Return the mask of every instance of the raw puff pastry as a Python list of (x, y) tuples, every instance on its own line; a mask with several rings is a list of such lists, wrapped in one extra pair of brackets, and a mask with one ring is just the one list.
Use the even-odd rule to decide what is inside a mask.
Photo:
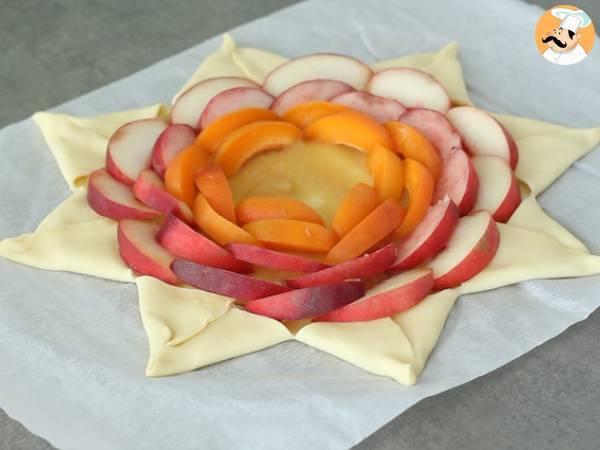
[[(490, 289), (529, 279), (600, 274), (600, 257), (591, 255), (581, 242), (545, 213), (536, 202), (535, 196), (549, 185), (576, 160), (594, 147), (600, 140), (600, 129), (574, 129), (515, 116), (495, 115), (515, 137), (520, 150), (520, 162), (516, 171), (518, 178), (529, 187), (529, 193), (508, 224), (499, 224), (501, 243), (498, 253), (487, 269), (459, 287), (432, 294), (415, 307), (389, 318), (359, 323), (310, 323), (294, 334), (280, 322), (248, 313), (234, 306), (232, 299), (198, 290), (171, 286), (151, 277), (135, 277), (119, 258), (116, 237), (116, 222), (99, 216), (86, 203), (85, 179), (91, 171), (104, 165), (104, 154), (107, 141), (116, 128), (127, 121), (165, 115), (165, 109), (159, 105), (91, 118), (79, 118), (59, 114), (37, 113), (33, 118), (41, 130), (67, 182), (74, 193), (45, 219), (34, 232), (0, 242), (0, 255), (17, 262), (44, 269), (76, 272), (110, 279), (137, 283), (141, 316), (149, 341), (150, 354), (146, 374), (150, 376), (172, 375), (259, 350), (293, 338), (345, 360), (372, 373), (390, 377), (406, 386), (415, 383), (440, 335), (447, 317), (458, 295)], [(217, 76), (242, 76), (260, 82), (271, 69), (287, 59), (255, 48), (237, 48), (231, 36), (225, 35), (221, 48), (207, 57), (176, 97), (190, 85), (207, 78)], [(436, 53), (420, 54), (374, 64), (375, 69), (391, 67), (414, 67), (430, 73), (443, 84), (456, 104), (470, 104), (464, 82), (455, 44), (450, 44)], [(51, 257), (58, 248), (63, 256), (58, 260)]]

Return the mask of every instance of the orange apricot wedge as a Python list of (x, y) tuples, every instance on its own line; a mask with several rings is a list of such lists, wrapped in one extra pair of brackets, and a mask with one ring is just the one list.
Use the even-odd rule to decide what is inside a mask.
[(390, 198), (400, 200), (404, 191), (405, 182), (404, 177), (404, 167), (401, 159), (395, 152), (377, 143), (369, 153), (368, 158), (368, 167), (373, 178), (373, 183), (379, 197), (380, 201)]
[(405, 177), (405, 183), (408, 194), (408, 205), (406, 215), (401, 225), (395, 233), (398, 237), (405, 237), (411, 234), (424, 217), (431, 203), (434, 189), (434, 181), (433, 177), (425, 165), (413, 159), (404, 159)]
[(338, 237), (343, 237), (379, 205), (377, 192), (369, 185), (362, 183), (358, 183), (352, 187), (350, 191), (346, 195), (339, 206), (333, 219), (331, 227)]
[(384, 201), (361, 221), (341, 239), (327, 254), (325, 260), (330, 263), (337, 264), (357, 257), (363, 254), (389, 236), (398, 228), (404, 219), (405, 211), (402, 207), (399, 202), (393, 199), (388, 199)]
[(280, 197), (257, 196), (255, 197), (249, 197), (239, 202), (236, 208), (236, 215), (240, 224), (269, 219), (285, 219), (300, 220), (315, 223), (322, 225), (324, 224), (322, 219), (314, 210), (304, 203), (295, 199)]
[(219, 118), (203, 129), (196, 139), (196, 143), (202, 146), (207, 152), (212, 153), (216, 151), (220, 145), (229, 134), (241, 127), (254, 122), (261, 121), (276, 121), (281, 119), (277, 114), (270, 110), (259, 108), (245, 108), (227, 114)]
[(383, 125), (379, 124), (376, 120), (365, 114), (352, 110), (346, 110), (323, 117), (313, 122), (304, 129), (305, 136), (310, 140), (316, 140), (346, 145), (364, 151), (369, 151), (377, 144), (382, 145), (388, 148), (393, 148), (393, 143), (391, 138)]
[(227, 178), (220, 167), (214, 165), (198, 173), (195, 177), (195, 184), (200, 192), (216, 212), (228, 220), (234, 223), (236, 222), (235, 207), (231, 188)]
[(193, 207), (194, 219), (199, 228), (217, 244), (224, 246), (234, 243), (241, 243), (261, 246), (258, 240), (246, 231), (217, 213), (202, 194), (198, 194), (194, 202)]
[(194, 143), (178, 154), (169, 164), (165, 173), (165, 189), (171, 194), (183, 201), (189, 206), (192, 206), (197, 193), (197, 189), (194, 182), (195, 175), (209, 165), (209, 157), (202, 147)]
[(426, 137), (414, 128), (401, 122), (396, 121), (386, 122), (385, 127), (390, 135), (394, 143), (396, 151), (406, 158), (413, 159), (421, 163), (427, 167), (435, 181), (439, 178), (442, 168), (442, 160), (436, 148), (428, 141)]
[(337, 242), (337, 238), (334, 233), (323, 225), (305, 221), (286, 219), (268, 219), (248, 223), (242, 228), (249, 233), (268, 248), (276, 250), (291, 251), (309, 253), (318, 253), (323, 254), (328, 252)]
[(323, 117), (349, 109), (342, 105), (324, 101), (311, 101), (294, 106), (285, 112), (282, 117), (285, 121), (293, 124), (302, 129), (303, 129), (315, 121)]
[(226, 176), (230, 177), (237, 173), (244, 163), (253, 156), (260, 152), (282, 148), (302, 138), (302, 131), (294, 125), (285, 122), (271, 121), (259, 121), (244, 126), (231, 133), (221, 144), (215, 154), (214, 162), (222, 168)]

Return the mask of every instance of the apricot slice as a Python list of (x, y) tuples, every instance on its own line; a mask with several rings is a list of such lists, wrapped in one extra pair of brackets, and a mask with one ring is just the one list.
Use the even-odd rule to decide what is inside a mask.
[(348, 110), (325, 116), (313, 122), (304, 129), (305, 136), (311, 140), (317, 140), (347, 145), (363, 151), (369, 151), (377, 144), (382, 145), (388, 148), (393, 148), (393, 143), (391, 138), (385, 128), (374, 119), (367, 115), (352, 110)]
[(302, 129), (303, 129), (315, 121), (323, 117), (349, 109), (345, 106), (325, 101), (312, 101), (297, 105), (286, 111), (283, 115), (283, 120), (293, 124)]
[(280, 197), (256, 196), (258, 197), (249, 197), (241, 201), (236, 208), (236, 214), (239, 221), (242, 224), (260, 220), (273, 219), (289, 219), (306, 221), (323, 225), (323, 220), (314, 210), (304, 203), (295, 199)]
[(219, 165), (223, 170), (226, 176), (230, 177), (238, 171), (246, 161), (256, 154), (264, 151), (278, 149), (284, 147), (297, 140), (301, 139), (302, 132), (294, 125), (285, 122), (271, 121), (260, 121), (245, 125), (230, 134), (221, 144), (215, 154), (215, 163)]
[(186, 203), (190, 207), (192, 206), (197, 193), (197, 189), (194, 182), (195, 175), (209, 165), (209, 156), (201, 146), (193, 144), (177, 155), (169, 164), (165, 173), (165, 189), (170, 193)]
[(217, 213), (202, 194), (198, 194), (193, 205), (194, 219), (198, 226), (214, 241), (222, 246), (234, 243), (242, 243), (261, 246), (258, 240), (246, 231)]
[(403, 221), (405, 212), (399, 202), (393, 199), (388, 199), (383, 202), (362, 220), (335, 245), (328, 253), (325, 260), (330, 263), (337, 264), (358, 257), (390, 235), (398, 228)]
[(433, 177), (426, 166), (415, 160), (411, 159), (404, 160), (405, 176), (405, 184), (408, 194), (408, 205), (406, 215), (400, 227), (396, 232), (396, 236), (403, 237), (410, 235), (424, 217), (431, 203), (434, 189), (434, 182)]
[(372, 176), (375, 189), (377, 191), (380, 201), (390, 198), (400, 200), (404, 191), (405, 180), (404, 179), (404, 167), (402, 161), (396, 153), (387, 148), (378, 144), (369, 152), (368, 161), (368, 166)]
[(394, 143), (396, 151), (406, 158), (413, 159), (421, 163), (426, 166), (436, 182), (440, 175), (442, 168), (442, 160), (437, 150), (429, 141), (426, 137), (413, 127), (398, 121), (391, 121), (384, 124)]
[(324, 226), (310, 222), (297, 220), (285, 219), (268, 219), (251, 222), (243, 226), (243, 229), (249, 233), (268, 248), (276, 250), (304, 252), (305, 253), (326, 253), (336, 244), (337, 238), (333, 232)]
[(216, 212), (228, 220), (234, 223), (236, 222), (235, 207), (231, 188), (228, 180), (220, 167), (214, 165), (196, 174), (195, 183), (200, 192)]
[(259, 121), (275, 121), (279, 120), (279, 116), (271, 110), (256, 108), (245, 108), (227, 114), (214, 121), (204, 129), (197, 137), (196, 142), (203, 147), (209, 153), (215, 152), (223, 141), (229, 134), (247, 124)]
[(331, 227), (338, 237), (343, 237), (379, 205), (377, 192), (369, 185), (362, 183), (357, 183), (352, 188), (344, 198), (337, 211), (333, 219)]

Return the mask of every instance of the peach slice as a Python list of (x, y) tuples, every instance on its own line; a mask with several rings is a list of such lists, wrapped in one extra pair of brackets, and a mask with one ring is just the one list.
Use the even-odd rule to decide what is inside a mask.
[(425, 298), (431, 291), (433, 283), (432, 271), (428, 269), (416, 269), (388, 279), (367, 292), (365, 296), (354, 302), (316, 318), (315, 321), (340, 322), (353, 322), (374, 320), (394, 315), (413, 307)]
[(400, 226), (404, 219), (405, 211), (396, 200), (388, 199), (383, 202), (361, 221), (340, 240), (329, 252), (326, 257), (326, 262), (337, 264), (357, 257), (361, 255), (390, 235)]
[(303, 202), (291, 198), (279, 197), (256, 196), (246, 198), (237, 204), (236, 211), (239, 223), (243, 224), (255, 221), (269, 219), (290, 219), (311, 222), (322, 225), (324, 225), (323, 221), (319, 215), (311, 208)]
[(286, 111), (283, 117), (284, 120), (295, 125), (301, 129), (303, 129), (315, 121), (323, 117), (339, 112), (347, 110), (346, 106), (323, 101), (310, 101), (312, 102), (303, 103), (293, 107)]
[(495, 155), (505, 160), (513, 170), (517, 166), (518, 160), (518, 149), (514, 140), (510, 134), (502, 125), (486, 112), (478, 108), (468, 106), (452, 108), (447, 114), (448, 119), (457, 130), (462, 137), (464, 142), (464, 148), (472, 155)]
[(160, 227), (159, 223), (135, 220), (121, 220), (118, 225), (117, 237), (120, 255), (125, 263), (138, 274), (153, 276), (171, 284), (176, 284), (180, 281), (170, 268), (172, 262), (174, 257), (155, 240)]
[(261, 298), (289, 291), (288, 287), (262, 280), (249, 276), (216, 268), (177, 258), (173, 262), (171, 266), (173, 271), (182, 281), (199, 289), (247, 301)]
[(461, 137), (451, 124), (444, 114), (430, 109), (418, 108), (409, 110), (400, 117), (399, 121), (412, 127), (424, 135), (427, 140), (438, 150), (440, 157), (444, 160), (454, 147), (462, 147)]
[(404, 157), (416, 160), (423, 164), (429, 169), (435, 180), (439, 178), (442, 168), (442, 161), (437, 150), (421, 133), (414, 128), (404, 123), (397, 121), (391, 121), (384, 124), (387, 130), (395, 144), (394, 149)]
[(217, 119), (204, 129), (198, 136), (196, 142), (209, 153), (214, 153), (228, 135), (247, 124), (260, 121), (275, 121), (279, 120), (279, 116), (270, 110), (257, 108), (245, 108), (225, 115)]
[(433, 199), (434, 202), (440, 201), (447, 196), (458, 206), (461, 216), (470, 213), (474, 206), (478, 196), (479, 188), (479, 178), (471, 160), (465, 152), (459, 148), (454, 148), (446, 160), (440, 177), (435, 188)]
[(396, 232), (396, 236), (403, 237), (408, 236), (414, 231), (425, 215), (431, 203), (434, 189), (434, 181), (432, 175), (424, 165), (415, 160), (409, 159), (404, 159), (406, 187), (409, 195), (408, 206), (405, 218), (400, 227)]
[(371, 69), (361, 61), (345, 55), (329, 53), (317, 53), (296, 58), (282, 64), (271, 71), (266, 77), (263, 83), (263, 88), (273, 95), (277, 96), (292, 86), (305, 81), (319, 79), (324, 79), (340, 81), (350, 85), (355, 89), (362, 89), (367, 83), (372, 73)]
[(261, 121), (248, 124), (231, 133), (222, 143), (215, 154), (214, 162), (221, 167), (227, 177), (233, 176), (242, 166), (247, 160), (258, 153), (269, 150), (279, 149), (288, 145), (295, 141), (301, 139), (302, 132), (295, 126), (286, 122), (270, 121)]
[(123, 219), (151, 219), (160, 216), (159, 212), (147, 207), (136, 199), (130, 187), (125, 185), (111, 177), (105, 169), (98, 169), (89, 176), (88, 184), (87, 197), (89, 205), (99, 214), (103, 216), (118, 220)]
[(404, 191), (405, 179), (403, 162), (393, 151), (383, 146), (376, 144), (369, 153), (368, 158), (368, 167), (373, 178), (373, 184), (378, 194), (380, 201), (390, 198), (400, 200)]
[(393, 148), (393, 143), (385, 128), (374, 119), (369, 116), (351, 109), (323, 117), (313, 122), (304, 129), (305, 136), (311, 140), (317, 140), (347, 145), (363, 151), (369, 151), (377, 144), (389, 148)]
[(217, 213), (202, 194), (198, 194), (193, 206), (194, 217), (197, 225), (212, 239), (221, 246), (224, 246), (233, 243), (243, 243), (260, 246), (259, 241), (246, 231)]
[(327, 100), (345, 93), (354, 91), (353, 87), (341, 81), (331, 80), (319, 79), (313, 80), (305, 81), (290, 87), (279, 95), (272, 104), (271, 109), (280, 116), (284, 115), (288, 110), (300, 104), (314, 101)]
[(521, 196), (518, 182), (509, 165), (500, 157), (489, 155), (481, 155), (473, 158), (472, 162), (479, 179), (479, 192), (475, 203), (474, 210), (486, 210), (499, 222), (506, 222), (519, 205), (521, 201)]
[(193, 144), (196, 138), (196, 131), (190, 126), (183, 124), (177, 124), (173, 125), (169, 125), (161, 134), (156, 141), (152, 154), (152, 167), (157, 174), (163, 178), (166, 169), (175, 156), (188, 147)]
[(242, 109), (250, 108), (269, 109), (274, 99), (271, 95), (259, 88), (251, 87), (236, 87), (222, 92), (213, 97), (206, 106), (200, 118), (199, 125), (199, 129), (204, 129), (216, 120), (221, 117), (232, 112)]
[(335, 266), (312, 273), (287, 280), (286, 283), (289, 287), (296, 288), (304, 288), (340, 282), (352, 279), (366, 279), (383, 273), (392, 265), (396, 257), (396, 250), (394, 244), (388, 244), (388, 245), (374, 252), (339, 264)]
[(430, 75), (419, 70), (407, 68), (388, 68), (375, 73), (370, 79), (366, 90), (375, 95), (396, 100), (408, 108), (428, 108), (445, 113), (451, 106), (449, 97), (443, 86), (434, 78)]
[[(252, 270), (249, 265), (237, 259), (211, 240), (197, 232), (173, 215), (168, 215), (156, 237), (157, 240), (164, 248), (177, 257), (198, 263), (234, 272), (246, 273)], [(251, 246), (253, 249), (258, 247)]]
[(236, 218), (235, 207), (231, 188), (228, 180), (222, 170), (217, 166), (211, 166), (197, 174), (195, 178), (196, 185), (200, 192), (216, 212), (231, 222), (236, 223)]
[(270, 219), (251, 222), (243, 226), (243, 229), (267, 247), (276, 250), (293, 251), (311, 253), (326, 253), (334, 246), (337, 241), (335, 234), (327, 228), (321, 225), (305, 221), (286, 219)]
[(434, 272), (434, 288), (439, 290), (454, 287), (468, 280), (484, 269), (494, 257), (500, 242), (500, 235), (496, 223), (487, 211), (481, 211), (472, 215), (461, 218), (446, 248), (427, 264)]
[(358, 183), (349, 191), (339, 207), (333, 219), (331, 228), (336, 234), (340, 238), (344, 236), (349, 232), (378, 206), (379, 202), (377, 193), (372, 187), (362, 183)]
[(427, 213), (423, 219), (412, 233), (404, 239), (399, 242), (397, 246), (397, 258), (393, 265), (389, 270), (391, 272), (400, 272), (411, 269), (420, 265), (434, 256), (446, 246), (450, 239), (459, 220), (459, 211), (455, 204), (447, 197), (434, 205), (429, 207)]
[(315, 272), (330, 267), (313, 259), (302, 256), (280, 252), (250, 245), (244, 244), (232, 244), (227, 246), (227, 250), (237, 259), (262, 267), (285, 271), (298, 272)]
[(166, 215), (172, 213), (181, 219), (190, 224), (194, 222), (193, 214), (190, 208), (182, 201), (170, 194), (165, 190), (163, 182), (155, 172), (151, 170), (146, 170), (141, 172), (133, 187), (133, 191), (136, 197), (146, 205), (159, 211)]
[(197, 190), (194, 179), (196, 174), (209, 166), (209, 156), (201, 146), (194, 144), (184, 150), (173, 159), (167, 168), (165, 175), (165, 187), (167, 191), (184, 202), (191, 207), (197, 194)]
[(392, 99), (376, 96), (363, 91), (355, 91), (339, 95), (330, 100), (332, 103), (344, 105), (354, 110), (361, 112), (370, 116), (381, 123), (396, 120), (407, 110), (400, 102)]
[(348, 281), (344, 282), (295, 290), (248, 302), (244, 305), (247, 311), (279, 320), (297, 320), (315, 317), (336, 309), (356, 300), (364, 295), (364, 287), (360, 281)]
[(181, 123), (197, 128), (202, 114), (209, 101), (218, 94), (226, 90), (239, 87), (259, 88), (260, 86), (248, 79), (239, 77), (214, 77), (202, 81), (192, 86), (178, 97), (174, 103), (171, 112), (171, 122), (175, 124)]
[(167, 124), (159, 119), (143, 119), (128, 123), (120, 127), (111, 137), (108, 142), (106, 156), (106, 169), (114, 178), (128, 185), (133, 185), (139, 174), (143, 170), (150, 168), (153, 149), (156, 141), (162, 132), (167, 128)]

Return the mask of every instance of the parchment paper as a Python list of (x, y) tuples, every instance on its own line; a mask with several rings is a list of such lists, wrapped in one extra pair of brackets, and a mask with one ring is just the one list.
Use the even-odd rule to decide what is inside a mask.
[[(453, 310), (439, 343), (417, 385), (406, 389), (391, 380), (377, 377), (297, 342), (289, 342), (267, 350), (176, 377), (148, 379), (143, 376), (147, 354), (146, 341), (140, 322), (134, 286), (72, 274), (42, 271), (0, 260), (0, 404), (9, 414), (59, 448), (342, 448), (356, 443), (419, 400), (465, 382), (501, 366), (588, 316), (600, 303), (600, 277), (528, 282), (479, 294), (462, 296)], [(254, 46), (291, 56), (318, 51), (347, 52), (369, 63), (406, 54), (436, 50), (448, 42), (457, 39), (471, 99), (488, 110), (531, 117), (577, 127), (597, 126), (600, 115), (600, 93), (593, 75), (600, 73), (600, 62), (594, 53), (578, 66), (554, 67), (537, 54), (532, 36), (541, 9), (514, 1), (496, 2), (479, 7), (469, 0), (451, 2), (343, 1), (307, 2), (235, 29), (233, 35), (240, 44)], [(28, 120), (0, 131), (0, 146), (6, 159), (0, 168), (0, 239), (32, 230), (69, 192), (37, 128)], [(218, 37), (56, 109), (71, 114), (92, 115), (168, 101), (205, 55), (217, 47)], [(585, 243), (593, 253), (600, 253), (600, 189), (600, 152), (598, 148), (576, 164), (540, 197), (541, 205)], [(505, 27), (510, 26), (515, 44), (506, 41)]]

